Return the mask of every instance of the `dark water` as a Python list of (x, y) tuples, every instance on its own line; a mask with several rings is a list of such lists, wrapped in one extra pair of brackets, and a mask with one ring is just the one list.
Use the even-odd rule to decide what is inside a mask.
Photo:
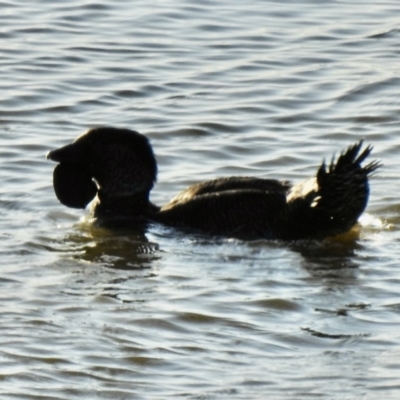
[[(296, 1), (120, 1), (18, 1), (0, 1), (0, 182), (0, 361), (0, 393), (2, 399), (154, 399), (177, 398), (202, 399), (398, 399), (400, 395), (400, 253), (399, 182), (400, 4), (394, 0), (382, 2)], [(188, 235), (154, 225), (146, 232), (114, 233), (92, 227), (80, 219), (86, 213), (65, 208), (55, 199), (51, 179), (53, 164), (45, 160), (45, 152), (70, 141), (90, 126), (103, 124), (134, 128), (150, 137), (159, 162), (159, 181), (151, 199), (160, 205), (189, 184), (214, 177), (238, 174), (298, 181), (314, 174), (319, 163), (361, 138), (375, 146), (374, 155), (385, 165), (371, 182), (372, 190), (368, 211), (362, 218), (360, 239), (349, 243), (306, 243), (252, 242)]]

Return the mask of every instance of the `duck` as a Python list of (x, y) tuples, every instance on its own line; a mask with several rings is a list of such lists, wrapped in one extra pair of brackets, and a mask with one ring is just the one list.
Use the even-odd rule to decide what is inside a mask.
[(322, 162), (314, 176), (296, 185), (286, 181), (245, 176), (224, 177), (195, 184), (184, 190), (162, 207), (151, 203), (149, 196), (157, 178), (157, 163), (150, 141), (146, 136), (130, 129), (104, 126), (89, 129), (71, 143), (49, 152), (47, 158), (57, 163), (53, 173), (53, 186), (57, 199), (67, 207), (84, 209), (90, 204), (90, 216), (96, 224), (107, 227), (118, 221), (121, 225), (129, 228), (144, 223), (159, 223), (167, 226), (205, 234), (245, 239), (295, 240), (310, 239), (320, 240), (347, 232), (355, 225), (367, 206), (370, 191), (368, 178), (381, 166), (377, 160), (362, 165), (372, 151), (372, 146), (363, 147), (363, 140), (351, 145), (329, 164)]

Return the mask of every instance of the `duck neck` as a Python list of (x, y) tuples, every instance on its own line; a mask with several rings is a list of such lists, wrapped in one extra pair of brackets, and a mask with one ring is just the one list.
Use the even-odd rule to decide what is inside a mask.
[(160, 209), (149, 201), (149, 191), (144, 191), (136, 192), (127, 196), (110, 196), (108, 195), (100, 189), (98, 192), (96, 197), (91, 206), (91, 216), (98, 219), (109, 218), (126, 218), (149, 219)]

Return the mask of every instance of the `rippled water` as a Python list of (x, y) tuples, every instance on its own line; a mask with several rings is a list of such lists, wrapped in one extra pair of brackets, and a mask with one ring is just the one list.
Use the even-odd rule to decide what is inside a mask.
[[(395, 0), (381, 2), (309, 1), (173, 1), (21, 1), (1, 1), (0, 50), (0, 250), (2, 263), (0, 277), (0, 391), (2, 399), (290, 399), (397, 399), (400, 394), (400, 305), (398, 172), (400, 168), (399, 108), (400, 6)], [(146, 232), (114, 233), (92, 227), (80, 219), (86, 213), (65, 208), (54, 197), (51, 178), (54, 164), (44, 159), (46, 151), (69, 142), (90, 126), (105, 124), (133, 128), (151, 137), (161, 173), (151, 200), (160, 205), (189, 184), (216, 177), (237, 174), (299, 181), (314, 174), (319, 163), (362, 137), (375, 146), (374, 156), (385, 164), (372, 181), (372, 194), (359, 239), (353, 242), (308, 243), (252, 242), (188, 235), (155, 225)]]

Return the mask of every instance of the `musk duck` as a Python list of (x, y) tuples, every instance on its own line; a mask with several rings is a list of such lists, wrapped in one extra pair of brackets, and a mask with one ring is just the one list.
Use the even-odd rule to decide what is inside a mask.
[(317, 170), (316, 176), (294, 186), (286, 181), (248, 177), (231, 177), (215, 179), (190, 186), (161, 208), (150, 202), (149, 195), (157, 176), (157, 165), (152, 148), (147, 137), (133, 130), (110, 127), (98, 127), (89, 130), (71, 143), (48, 153), (47, 158), (58, 163), (53, 173), (53, 183), (56, 196), (62, 204), (74, 208), (85, 208), (92, 201), (90, 214), (100, 226), (111, 226), (116, 221), (128, 228), (144, 222), (154, 222), (208, 234), (249, 239), (278, 239), (282, 240), (321, 239), (350, 231), (367, 206), (369, 194), (368, 177), (381, 165), (375, 160), (364, 166), (362, 164), (372, 151), (371, 145), (363, 149), (363, 140), (351, 146), (327, 166), (324, 161)]

